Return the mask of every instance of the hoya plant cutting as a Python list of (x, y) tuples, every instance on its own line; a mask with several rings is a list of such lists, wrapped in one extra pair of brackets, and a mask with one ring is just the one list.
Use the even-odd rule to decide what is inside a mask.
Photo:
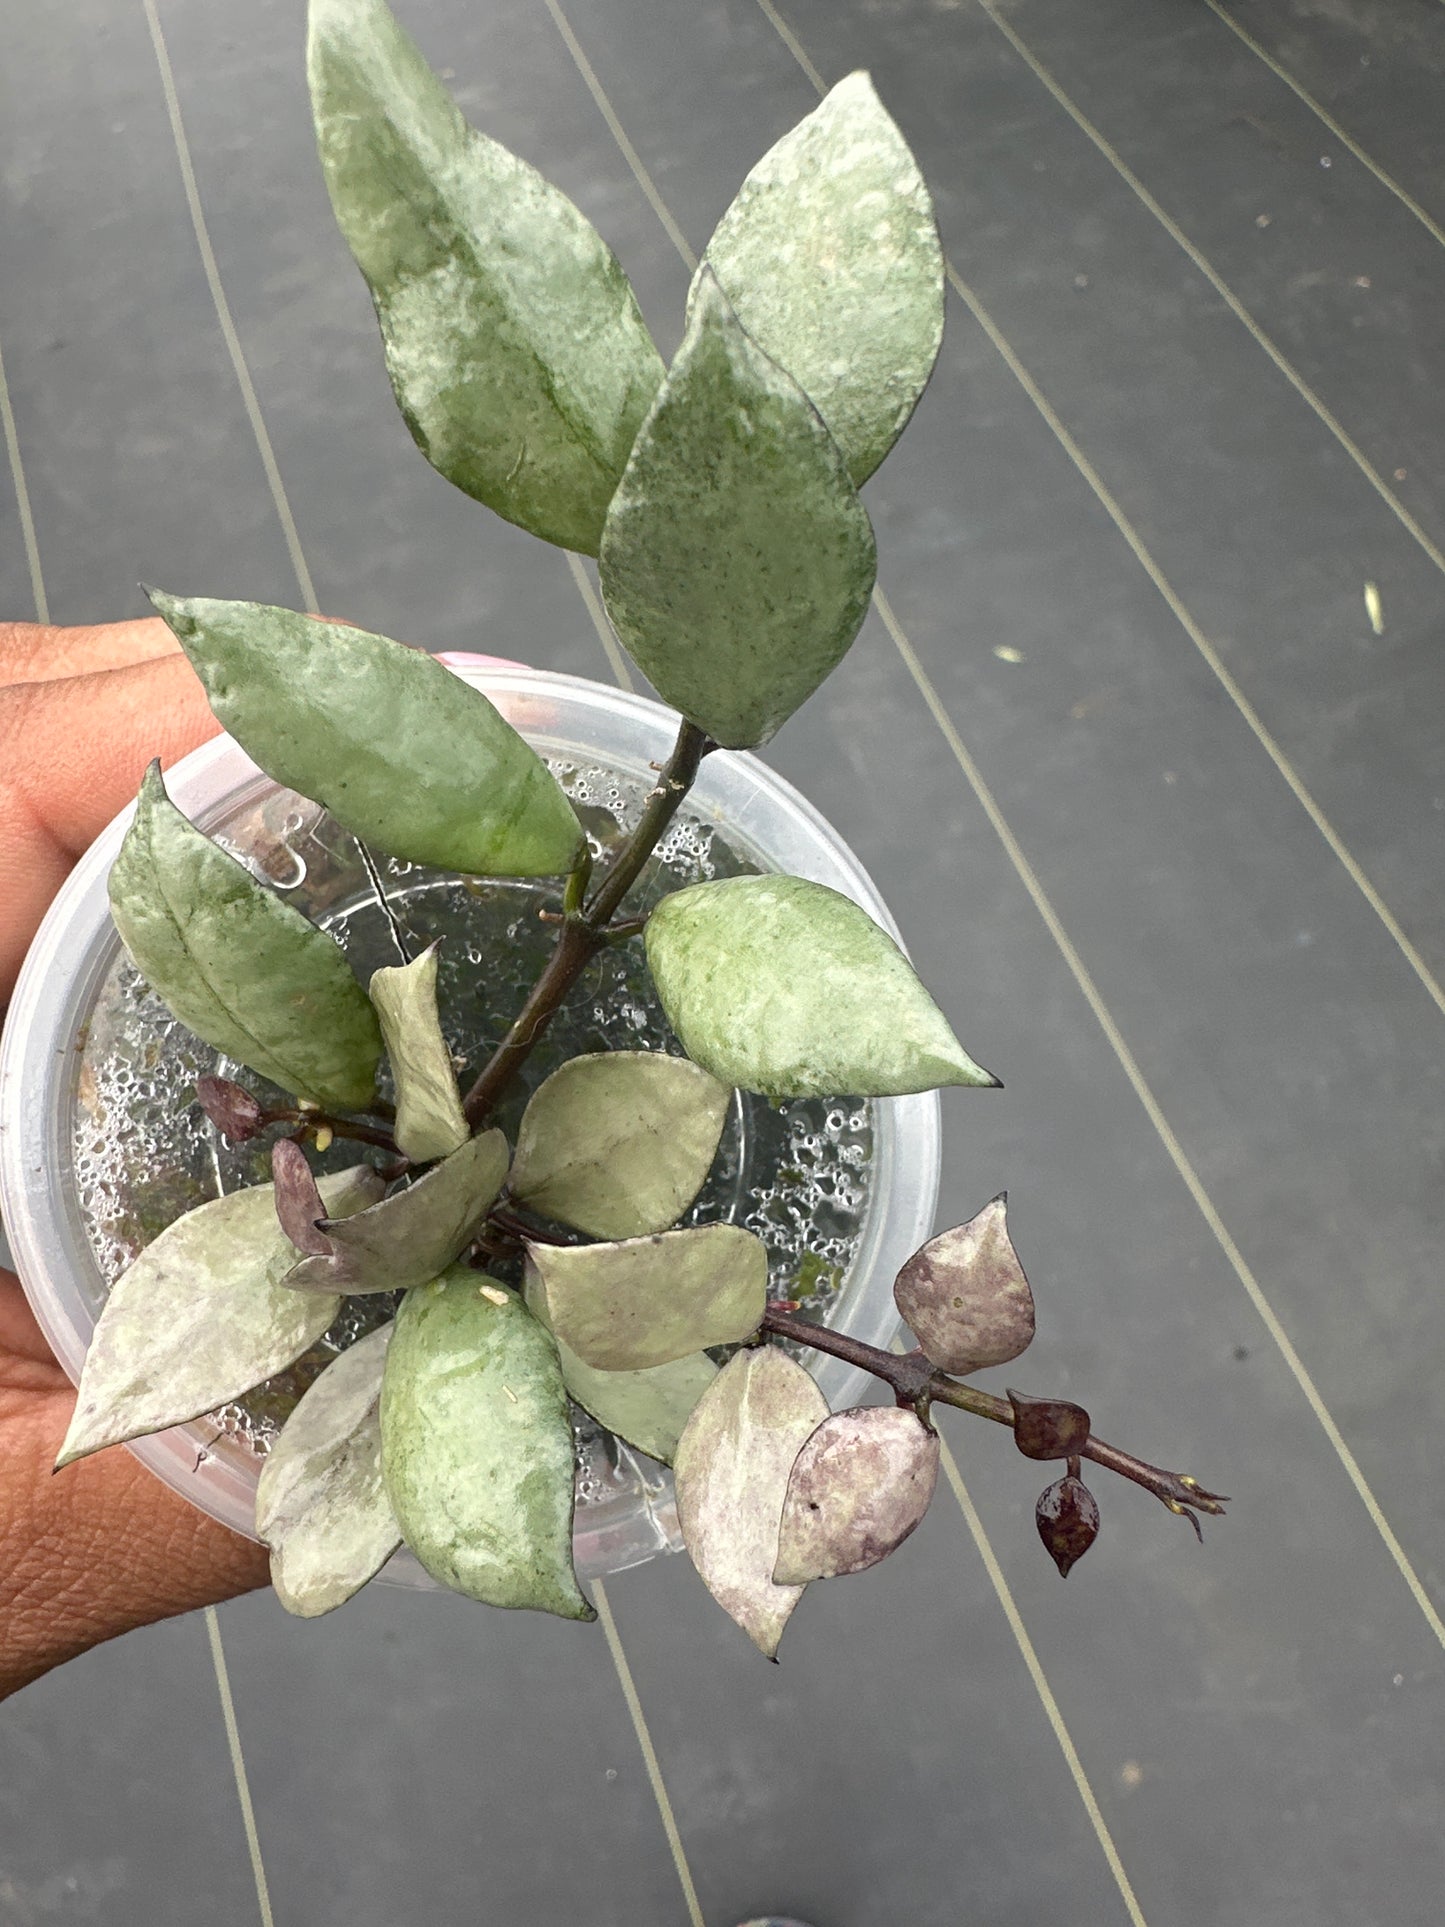
[[(1020, 1453), (1051, 1466), (1037, 1529), (1064, 1574), (1100, 1529), (1085, 1464), (1124, 1475), (1197, 1526), (1221, 1497), (1101, 1441), (1075, 1402), (979, 1389), (971, 1375), (1021, 1357), (1034, 1335), (1034, 1305), (999, 1196), (913, 1253), (892, 1283), (907, 1345), (882, 1349), (822, 1320), (829, 1263), (795, 1266), (793, 1297), (772, 1284), (767, 1214), (716, 1203), (734, 1109), (824, 1100), (845, 1118), (865, 1101), (998, 1083), (965, 1049), (893, 937), (847, 896), (811, 879), (734, 864), (682, 883), (661, 859), (706, 760), (763, 746), (843, 659), (874, 591), (875, 538), (859, 492), (901, 434), (931, 375), (943, 328), (943, 262), (930, 200), (910, 151), (863, 73), (850, 76), (756, 165), (716, 230), (690, 288), (681, 347), (665, 366), (620, 264), (580, 211), (526, 163), (468, 125), (382, 0), (312, 0), (308, 68), (322, 166), (339, 223), (372, 293), (395, 397), (419, 449), (450, 483), (543, 541), (592, 558), (615, 637), (676, 717), (675, 745), (625, 822), (600, 815), (489, 698), (418, 648), (281, 608), (150, 592), (202, 681), (216, 718), (295, 807), (356, 855), (385, 924), (389, 961), (361, 971), (343, 919), (306, 915), (276, 881), (186, 819), (153, 765), (108, 882), (114, 922), (132, 965), (213, 1066), (186, 1093), (245, 1180), (152, 1228), (100, 1311), (60, 1463), (198, 1419), (291, 1372), (304, 1381), (265, 1453), (254, 1515), (281, 1602), (304, 1617), (340, 1606), (406, 1546), (433, 1579), (484, 1603), (592, 1618), (572, 1562), (580, 1424), (673, 1472), (682, 1540), (712, 1595), (769, 1657), (807, 1584), (864, 1569), (895, 1551), (926, 1513), (940, 1464), (935, 1409), (950, 1405), (1008, 1428)], [(571, 1048), (537, 1071), (583, 1005), (599, 1023), (642, 987), (661, 1015), (644, 1048)], [(438, 875), (479, 906), (525, 879), (532, 907), (459, 957), (450, 896), (397, 883)], [(807, 1363), (823, 1353), (872, 1374), (892, 1401), (831, 1412)], [(484, 1031), (522, 956), (539, 958), (484, 1047), (456, 1043)]]

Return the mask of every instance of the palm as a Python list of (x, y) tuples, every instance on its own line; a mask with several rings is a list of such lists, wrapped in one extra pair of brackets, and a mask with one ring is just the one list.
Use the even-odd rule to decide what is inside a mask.
[[(163, 1486), (122, 1445), (51, 1476), (74, 1405), (73, 1388), (48, 1348), (12, 1272), (0, 1271), (0, 1697), (101, 1639), (265, 1583), (268, 1564), (263, 1549), (221, 1527)], [(172, 760), (216, 731), (198, 684), (162, 624), (147, 621), (72, 632), (0, 625), (0, 845), (6, 889), (0, 908), (0, 1006), (3, 1010), (31, 935), (75, 858), (133, 794), (151, 756)]]

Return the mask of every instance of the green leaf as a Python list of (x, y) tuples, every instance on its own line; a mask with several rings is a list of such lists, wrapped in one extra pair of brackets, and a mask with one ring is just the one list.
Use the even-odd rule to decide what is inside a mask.
[(338, 945), (187, 821), (168, 799), (157, 761), (146, 772), (132, 822), (109, 876), (109, 895), (116, 928), (133, 962), (175, 1016), (201, 1039), (301, 1098), (344, 1109), (362, 1109), (371, 1099), (382, 1044), (376, 1018)]
[(798, 1584), (864, 1570), (888, 1556), (916, 1529), (932, 1501), (940, 1457), (939, 1438), (913, 1412), (895, 1407), (858, 1408), (826, 1418), (804, 1443), (791, 1472), (782, 1514), (774, 1576), (780, 1584)]
[(497, 1606), (539, 1609), (577, 1620), (595, 1617), (576, 1584), (572, 1563), (574, 1484), (573, 1439), (562, 1375), (551, 1338), (518, 1297), (472, 1270), (457, 1266), (443, 1277), (408, 1294), (398, 1313), (384, 1376), (381, 1407), (382, 1457), (387, 1489), (407, 1543), (433, 1577), (460, 1592)]
[(709, 1224), (622, 1242), (571, 1247), (528, 1245), (528, 1262), (535, 1272), (547, 1325), (586, 1364), (603, 1371), (635, 1371), (661, 1365), (709, 1347), (741, 1342), (756, 1333), (766, 1307), (767, 1254), (755, 1235), (729, 1224)]
[(898, 1309), (930, 1361), (945, 1372), (964, 1374), (1012, 1360), (1024, 1353), (1035, 1335), (1035, 1307), (1028, 1281), (1013, 1245), (1006, 1222), (1007, 1193), (1001, 1194), (966, 1224), (950, 1228), (928, 1241), (905, 1262), (895, 1281), (894, 1296)]
[(682, 1436), (674, 1462), (678, 1514), (685, 1545), (708, 1590), (768, 1658), (774, 1657), (787, 1621), (803, 1592), (802, 1585), (778, 1585), (773, 1578), (784, 1499), (795, 1457), (828, 1411), (825, 1399), (808, 1373), (778, 1348), (768, 1345), (736, 1354), (698, 1404)]
[[(554, 1336), (564, 1379), (570, 1397), (609, 1431), (664, 1464), (672, 1464), (682, 1432), (693, 1410), (718, 1373), (718, 1367), (703, 1353), (694, 1353), (655, 1367), (634, 1371), (604, 1371), (591, 1367)], [(525, 1303), (545, 1323), (545, 1298), (535, 1267), (529, 1267)]]
[(370, 979), (370, 997), (377, 1011), (396, 1086), (395, 1140), (403, 1154), (418, 1164), (449, 1155), (467, 1141), (469, 1130), (462, 1108), (452, 1059), (442, 1034), (437, 1007), (437, 947), (435, 943), (408, 965), (378, 969)]
[[(340, 1304), (334, 1295), (306, 1299), (284, 1289), (281, 1281), (296, 1254), (277, 1221), (272, 1185), (232, 1193), (196, 1208), (163, 1231), (112, 1286), (95, 1329), (82, 1373), (75, 1410), (56, 1469), (102, 1448), (189, 1421), (237, 1397), (298, 1360), (332, 1323)], [(382, 1182), (370, 1167), (358, 1166), (320, 1181), (327, 1208), (338, 1217), (359, 1210), (377, 1196)]]
[(865, 72), (855, 72), (835, 86), (819, 106), (775, 145), (752, 170), (707, 246), (704, 267), (714, 270), (743, 327), (807, 392), (825, 419), (858, 486), (876, 469), (903, 430), (931, 374), (940, 347), (944, 321), (944, 262), (930, 196), (912, 154)]
[(401, 1543), (401, 1531), (388, 1500), (382, 1475), (379, 1406), (383, 1367), (393, 1328), (388, 1324), (366, 1335), (337, 1357), (307, 1389), (263, 1463), (256, 1496), (256, 1533), (270, 1549), (272, 1585), (285, 1610), (301, 1617), (316, 1617), (344, 1603), (376, 1574)]
[(739, 876), (692, 886), (668, 896), (653, 910), (646, 929), (647, 958), (665, 1013), (689, 1056), (726, 1084), (769, 1096), (900, 1095), (946, 1085), (996, 1086), (998, 1081), (969, 1058), (894, 940), (849, 899), (820, 884), (787, 875)]
[(637, 440), (608, 515), (599, 558), (604, 600), (620, 639), (665, 700), (725, 747), (749, 747), (767, 741), (842, 659), (863, 622), (877, 566), (873, 533), (836, 444), (803, 389), (745, 333), (709, 272), (699, 280), (684, 342)]
[(554, 543), (596, 555), (606, 508), (664, 370), (626, 277), (612, 252), (574, 204), (519, 158), (471, 128), (382, 0), (311, 0), (308, 65), (320, 155), (336, 217), (373, 294), (395, 395), (419, 448), (445, 477), (507, 519)]
[(495, 1129), (471, 1140), (404, 1190), (343, 1221), (324, 1220), (320, 1228), (332, 1246), (331, 1254), (303, 1256), (285, 1276), (285, 1285), (300, 1294), (318, 1292), (348, 1295), (407, 1290), (437, 1278), (472, 1242), (504, 1182), (510, 1155), (503, 1133)]
[(544, 763), (484, 696), (425, 653), (374, 634), (267, 605), (174, 597), (150, 590), (151, 600), (179, 639), (196, 670), (217, 718), (273, 780), (325, 805), (344, 827), (400, 859), (478, 875), (556, 875), (572, 869), (582, 846), (581, 825)]
[(551, 1075), (532, 1096), (522, 1120), (510, 1182), (511, 1193), (549, 1217), (603, 1239), (625, 1239), (667, 1229), (695, 1199), (712, 1165), (733, 1093), (689, 1060), (654, 1052), (615, 1051), (575, 1057)]
[(610, 1432), (667, 1466), (673, 1463), (682, 1432), (698, 1402), (720, 1370), (704, 1353), (694, 1353), (655, 1367), (634, 1371), (597, 1371), (559, 1342), (559, 1356), (568, 1392), (577, 1403)]

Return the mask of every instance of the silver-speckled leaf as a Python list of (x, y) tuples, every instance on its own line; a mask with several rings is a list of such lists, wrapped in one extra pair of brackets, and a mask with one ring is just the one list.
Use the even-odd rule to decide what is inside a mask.
[(939, 1438), (911, 1412), (894, 1406), (852, 1409), (826, 1418), (804, 1444), (793, 1467), (783, 1508), (774, 1577), (779, 1583), (797, 1584), (864, 1570), (885, 1558), (916, 1529), (932, 1500), (940, 1456)]
[(406, 966), (381, 968), (370, 978), (370, 996), (378, 1014), (396, 1088), (395, 1140), (404, 1155), (418, 1164), (446, 1156), (458, 1149), (469, 1137), (452, 1059), (441, 1031), (437, 1005), (437, 947), (435, 943)]
[[(608, 1371), (592, 1368), (553, 1335), (569, 1396), (609, 1431), (666, 1465), (672, 1464), (681, 1434), (698, 1402), (718, 1374), (718, 1367), (701, 1351), (654, 1367), (633, 1371)], [(529, 1264), (525, 1295), (527, 1306), (545, 1322), (545, 1298), (535, 1267)]]
[(344, 827), (397, 858), (473, 874), (520, 876), (564, 873), (573, 866), (582, 845), (582, 832), (570, 805), (544, 763), (484, 696), (425, 653), (375, 634), (266, 605), (174, 597), (152, 590), (151, 600), (179, 639), (200, 679), (217, 718), (273, 780), (325, 805)]
[(626, 1241), (572, 1247), (529, 1245), (528, 1256), (540, 1285), (546, 1325), (585, 1363), (603, 1371), (635, 1371), (657, 1366), (706, 1348), (743, 1341), (756, 1333), (766, 1307), (767, 1253), (759, 1238), (731, 1224), (708, 1224)]
[[(296, 1254), (277, 1220), (273, 1187), (266, 1185), (235, 1192), (196, 1208), (162, 1231), (112, 1287), (94, 1331), (81, 1377), (75, 1411), (56, 1464), (60, 1467), (107, 1446), (185, 1423), (228, 1402), (297, 1361), (324, 1332), (340, 1308), (335, 1295), (303, 1298), (283, 1288), (282, 1281)], [(337, 1216), (357, 1211), (379, 1196), (381, 1182), (371, 1167), (359, 1166), (320, 1181), (327, 1209)]]
[(607, 506), (664, 369), (625, 275), (612, 252), (575, 205), (523, 161), (469, 126), (382, 0), (311, 0), (308, 69), (320, 154), (336, 217), (373, 294), (395, 395), (418, 446), (442, 475), (507, 519), (555, 543), (595, 555)]
[(689, 1056), (726, 1084), (770, 1096), (899, 1095), (947, 1085), (994, 1086), (998, 1081), (970, 1059), (893, 939), (850, 900), (825, 886), (795, 877), (760, 874), (692, 885), (664, 898), (651, 914), (646, 931), (646, 955), (666, 1014)]
[(705, 256), (748, 332), (808, 392), (844, 453), (858, 486), (876, 469), (906, 425), (932, 371), (941, 343), (944, 320), (944, 262), (930, 196), (912, 154), (865, 72), (855, 72), (836, 85), (819, 106), (775, 145), (752, 170), (710, 241)]
[(324, 1221), (321, 1228), (331, 1243), (331, 1254), (305, 1257), (287, 1273), (284, 1283), (299, 1294), (318, 1292), (357, 1295), (410, 1289), (438, 1277), (470, 1245), (505, 1181), (509, 1155), (505, 1136), (495, 1129), (471, 1140), (407, 1188), (345, 1221)]
[(362, 1337), (327, 1366), (302, 1397), (264, 1461), (256, 1490), (256, 1533), (269, 1548), (272, 1585), (285, 1610), (299, 1617), (317, 1617), (344, 1603), (375, 1575), (401, 1542), (401, 1532), (387, 1496), (382, 1474), (379, 1404), (384, 1363), (393, 1328), (388, 1324)]
[(594, 1613), (578, 1589), (572, 1565), (574, 1482), (573, 1438), (563, 1380), (552, 1339), (517, 1296), (468, 1268), (455, 1267), (441, 1278), (408, 1294), (397, 1315), (384, 1378), (381, 1409), (383, 1467), (389, 1496), (406, 1541), (431, 1575), (454, 1589), (493, 1605), (544, 1610), (568, 1618), (591, 1619)]
[(109, 894), (115, 925), (134, 964), (176, 1017), (201, 1039), (299, 1097), (344, 1109), (362, 1109), (371, 1099), (382, 1044), (376, 1018), (340, 947), (196, 828), (170, 803), (157, 761), (145, 773), (134, 817), (109, 876)]
[(604, 601), (621, 641), (667, 702), (727, 748), (766, 742), (841, 660), (863, 623), (877, 565), (873, 533), (837, 445), (802, 388), (743, 331), (713, 278), (704, 272), (681, 348), (639, 436), (607, 517), (599, 560)]
[(736, 1354), (700, 1401), (682, 1436), (674, 1461), (678, 1513), (686, 1548), (710, 1592), (767, 1657), (774, 1658), (785, 1626), (803, 1591), (802, 1585), (778, 1585), (773, 1577), (783, 1505), (793, 1464), (803, 1444), (828, 1413), (825, 1399), (808, 1373), (778, 1348), (767, 1345)]
[(545, 1215), (602, 1239), (625, 1239), (667, 1229), (694, 1200), (711, 1166), (733, 1094), (690, 1060), (660, 1053), (615, 1051), (575, 1057), (551, 1075), (533, 1095), (521, 1122), (510, 1182), (511, 1192)]
[(1035, 1330), (1035, 1310), (1030, 1287), (1012, 1243), (1006, 1220), (1007, 1193), (1000, 1194), (966, 1224), (948, 1229), (927, 1242), (904, 1264), (895, 1281), (894, 1295), (898, 1310), (932, 1363), (950, 1373), (968, 1373), (1019, 1357), (1032, 1341)]

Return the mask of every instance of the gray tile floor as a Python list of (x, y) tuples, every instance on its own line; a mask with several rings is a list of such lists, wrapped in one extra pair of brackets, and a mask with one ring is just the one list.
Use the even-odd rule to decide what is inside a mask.
[[(808, 1597), (775, 1670), (762, 1664), (678, 1561), (610, 1581), (606, 1634), (377, 1589), (328, 1622), (302, 1627), (259, 1596), (218, 1615), (260, 1851), (250, 1850), (204, 1618), (129, 1637), (27, 1691), (0, 1714), (0, 1922), (174, 1923), (731, 1922), (774, 1908), (832, 1927), (1068, 1920), (1173, 1927), (1414, 1927), (1439, 1921), (1445, 1500), (1440, 1468), (1445, 1110), (1445, 341), (1445, 7), (1428, 0), (568, 0), (402, 0), (404, 15), (473, 118), (564, 185), (618, 249), (665, 350), (676, 341), (687, 268), (750, 162), (846, 70), (868, 64), (931, 177), (955, 274), (943, 364), (911, 432), (869, 492), (886, 593), (845, 667), (769, 751), (873, 867), (962, 1036), (1008, 1080), (999, 1098), (950, 1097), (943, 1220), (956, 1222), (1004, 1184), (1044, 1319), (1029, 1379), (1085, 1398), (1103, 1428), (1219, 1482), (1239, 1503), (1204, 1548), (1139, 1495), (1106, 1490), (1106, 1537), (1064, 1588), (1035, 1543), (1029, 1468), (963, 1419), (949, 1430), (960, 1470), (905, 1556)], [(14, 425), (0, 531), (0, 612), (78, 621), (140, 610), (135, 580), (319, 606), (434, 647), (479, 647), (605, 678), (608, 665), (564, 560), (478, 512), (416, 457), (387, 394), (366, 296), (333, 229), (312, 153), (300, 61), (301, 0), (6, 0), (0, 342)]]

